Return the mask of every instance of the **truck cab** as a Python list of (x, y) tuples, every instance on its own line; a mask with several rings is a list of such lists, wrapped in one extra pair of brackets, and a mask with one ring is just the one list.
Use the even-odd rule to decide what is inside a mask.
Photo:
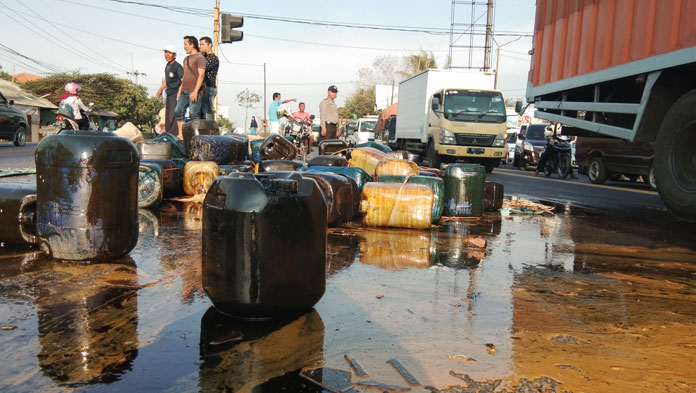
[(452, 161), (461, 159), (482, 164), (487, 172), (491, 172), (499, 160), (505, 157), (506, 145), (507, 115), (503, 97), (499, 91), (456, 88), (444, 88), (436, 91), (432, 94), (428, 119), (428, 132), (426, 144), (426, 158), (433, 167), (438, 167), (441, 160)]

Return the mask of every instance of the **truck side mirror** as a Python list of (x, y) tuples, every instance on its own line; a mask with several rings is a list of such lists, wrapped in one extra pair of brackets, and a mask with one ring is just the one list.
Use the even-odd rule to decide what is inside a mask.
[(14, 100), (10, 99), (8, 102), (8, 106), (9, 104), (10, 106), (14, 105)]
[(525, 138), (524, 134), (519, 133), (517, 137), (518, 140), (524, 140)]
[(522, 107), (522, 102), (521, 100), (517, 100), (515, 104), (515, 113), (516, 111), (519, 115), (521, 113)]
[(433, 111), (437, 112), (440, 108), (440, 101), (438, 97), (433, 97), (431, 105)]

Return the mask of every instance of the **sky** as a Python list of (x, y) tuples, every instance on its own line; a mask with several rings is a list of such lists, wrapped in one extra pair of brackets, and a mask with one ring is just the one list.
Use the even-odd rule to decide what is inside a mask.
[[(245, 111), (236, 101), (237, 94), (247, 88), (263, 97), (264, 63), (266, 71), (266, 102), (270, 104), (272, 92), (281, 92), (283, 99), (295, 98), (306, 103), (308, 112), (316, 113), (329, 85), (336, 84), (339, 90), (337, 105), (344, 106), (346, 97), (358, 88), (358, 68), (370, 67), (375, 57), (383, 55), (405, 56), (424, 50), (433, 51), (439, 66), (444, 65), (449, 52), (452, 0), (409, 1), (400, 0), (307, 1), (284, 2), (273, 0), (236, 1), (220, 0), (221, 12), (244, 15), (244, 41), (220, 45), (219, 105), (229, 107), (231, 120), (238, 126), (245, 122)], [(44, 75), (57, 71), (78, 71), (82, 73), (108, 72), (124, 78), (134, 79), (133, 72), (142, 73), (137, 79), (153, 96), (161, 84), (165, 63), (162, 48), (168, 44), (176, 45), (179, 63), (184, 59), (183, 35), (212, 36), (214, 0), (185, 1), (174, 0), (0, 0), (0, 25), (4, 34), (0, 41), (0, 64), (5, 72)], [(507, 99), (524, 97), (532, 43), (531, 37), (517, 37), (507, 32), (532, 34), (536, 0), (495, 0), (495, 39), (500, 48), (498, 87)], [(259, 19), (251, 16), (261, 16), (377, 26), (384, 29), (363, 29)], [(456, 30), (466, 30), (471, 21), (471, 5), (458, 4), (455, 9)], [(468, 49), (457, 48), (453, 56), (452, 66), (469, 66)], [(384, 30), (395, 26), (442, 31), (446, 34)], [(263, 101), (247, 113), (247, 123), (252, 115), (263, 119)], [(485, 21), (485, 7), (477, 6), (473, 13), (479, 24)], [(472, 57), (472, 66), (483, 66), (482, 53), (479, 49)], [(457, 44), (469, 44), (469, 35), (459, 37)], [(11, 49), (23, 55), (11, 55), (2, 47)], [(495, 44), (491, 64), (496, 64)], [(289, 103), (290, 108), (295, 111), (298, 103)]]

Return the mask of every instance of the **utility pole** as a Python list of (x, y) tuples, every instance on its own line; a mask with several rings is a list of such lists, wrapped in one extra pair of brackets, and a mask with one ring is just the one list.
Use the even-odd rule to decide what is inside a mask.
[[(220, 0), (216, 0), (214, 11), (214, 41), (213, 46), (214, 54), (218, 57), (218, 52), (220, 29), (220, 13), (219, 8), (220, 4)], [(215, 96), (213, 104), (214, 120), (217, 120), (218, 99), (219, 93)], [(219, 75), (216, 76), (215, 86), (218, 86)]]
[(133, 75), (134, 79), (134, 82), (137, 86), (138, 82), (138, 76), (142, 75), (145, 76), (148, 74), (141, 72), (137, 71), (139, 70), (135, 70), (132, 72), (127, 72), (128, 75)]
[(146, 73), (142, 73), (137, 70), (134, 70), (133, 55), (131, 52), (131, 67), (132, 71), (131, 72), (127, 72), (128, 75), (133, 75), (134, 77), (134, 82), (137, 86), (138, 82), (138, 76), (141, 75), (145, 76), (147, 75)]
[(494, 81), (494, 89), (497, 89), (497, 85), (499, 70), (499, 66), (500, 52), (502, 47), (509, 44), (517, 41), (521, 39), (523, 37), (519, 37), (515, 39), (500, 45), (497, 42), (493, 37), (493, 40), (497, 46), (496, 63)]
[(486, 31), (484, 49), (484, 71), (488, 71), (491, 67), (491, 50), (492, 46), (491, 41), (493, 33), (492, 19), (493, 15), (493, 0), (488, 0), (487, 11), (487, 16)]

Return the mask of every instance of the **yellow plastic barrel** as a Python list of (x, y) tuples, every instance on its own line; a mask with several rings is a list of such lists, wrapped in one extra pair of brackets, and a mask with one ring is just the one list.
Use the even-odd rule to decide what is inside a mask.
[(385, 160), (391, 160), (384, 152), (374, 148), (366, 147), (352, 150), (351, 154), (351, 158), (349, 162), (349, 167), (359, 167), (366, 171), (369, 175), (374, 177), (376, 168), (380, 161)]
[(425, 229), (429, 228), (431, 223), (434, 194), (431, 188), (420, 184), (377, 183), (373, 182), (364, 184), (361, 202), (361, 212), (364, 213), (363, 224), (370, 226), (382, 226), (406, 228)]
[(405, 160), (390, 159), (392, 160), (384, 160), (379, 162), (376, 167), (375, 172), (377, 179), (378, 179), (380, 175), (413, 176), (417, 176), (419, 172), (419, 168), (416, 163)]
[(194, 196), (194, 195), (206, 193), (212, 183), (219, 173), (219, 167), (215, 162), (207, 161), (189, 161), (184, 168), (184, 192), (188, 195)]

